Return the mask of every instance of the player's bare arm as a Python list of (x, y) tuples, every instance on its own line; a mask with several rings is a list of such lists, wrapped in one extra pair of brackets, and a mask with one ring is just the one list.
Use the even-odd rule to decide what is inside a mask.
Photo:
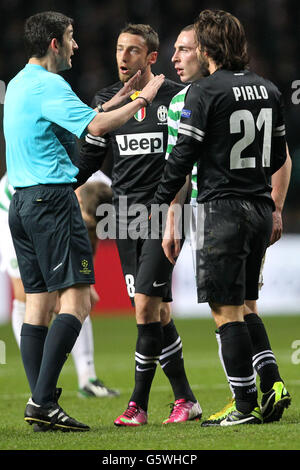
[(138, 70), (134, 76), (130, 78), (127, 82), (125, 82), (123, 87), (108, 101), (103, 104), (102, 107), (103, 111), (106, 112), (111, 111), (122, 106), (129, 97), (136, 91), (138, 82), (140, 78), (141, 74), (141, 70)]
[[(171, 263), (175, 266), (176, 259), (179, 255), (181, 249), (182, 231), (181, 227), (182, 227), (180, 214), (178, 212), (177, 208), (182, 209), (185, 203), (188, 191), (190, 184), (190, 177), (189, 175), (186, 177), (186, 181), (184, 185), (177, 194), (171, 203), (168, 211), (165, 230), (163, 236), (162, 247), (166, 256)], [(180, 211), (182, 216), (182, 210), (181, 211)]]
[(287, 146), (287, 157), (285, 163), (277, 172), (273, 174), (272, 179), (272, 185), (273, 189), (271, 194), (275, 204), (276, 209), (273, 213), (273, 228), (270, 241), (270, 246), (276, 242), (281, 238), (282, 234), (283, 227), (282, 222), (282, 212), (288, 189), (290, 180), (292, 164), (291, 158)]
[(146, 105), (151, 103), (158, 91), (164, 81), (164, 75), (160, 74), (152, 78), (142, 90), (140, 96), (131, 102), (115, 110), (103, 113), (98, 113), (88, 126), (88, 132), (93, 135), (98, 136), (102, 136), (126, 123), (139, 110)]

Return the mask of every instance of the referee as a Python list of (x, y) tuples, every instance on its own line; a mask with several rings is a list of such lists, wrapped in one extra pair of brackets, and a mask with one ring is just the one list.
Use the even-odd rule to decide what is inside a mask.
[[(8, 84), (4, 108), (4, 132), (6, 143), (6, 161), (9, 181), (16, 190), (10, 206), (9, 222), (26, 296), (26, 313), (21, 335), (21, 355), (32, 394), (25, 409), (25, 420), (30, 424), (34, 423), (62, 430), (87, 431), (89, 427), (68, 416), (57, 403), (59, 394), (56, 386), (59, 375), (67, 356), (71, 351), (84, 321), (90, 310), (90, 285), (94, 283), (92, 251), (87, 232), (73, 188), (78, 170), (72, 163), (71, 159), (75, 150), (74, 134), (79, 138), (89, 132), (93, 135), (99, 136), (123, 124), (147, 102), (151, 102), (163, 81), (164, 76), (158, 76), (142, 90), (141, 98), (116, 110), (102, 114), (82, 103), (59, 73), (70, 68), (73, 54), (79, 48), (73, 37), (73, 20), (58, 12), (43, 12), (30, 17), (25, 23), (25, 41), (28, 50), (29, 62)], [(107, 104), (107, 111), (119, 107), (133, 90), (136, 77), (122, 91)], [(60, 296), (61, 309), (48, 332), (48, 325), (54, 308), (57, 290)]]

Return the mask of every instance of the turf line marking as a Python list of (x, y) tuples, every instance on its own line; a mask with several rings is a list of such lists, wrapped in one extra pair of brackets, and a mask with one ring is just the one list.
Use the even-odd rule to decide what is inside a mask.
[[(190, 386), (194, 390), (202, 390), (206, 391), (210, 389), (227, 389), (228, 385), (225, 383), (219, 383), (217, 384), (212, 384), (208, 385), (204, 384), (202, 385), (196, 384)], [(20, 393), (12, 394), (0, 393), (0, 398), (3, 400), (10, 400), (24, 398), (28, 400), (30, 396), (30, 393)], [(152, 392), (166, 392), (170, 391), (170, 385), (161, 386), (153, 386), (151, 389)], [(63, 397), (77, 397), (77, 390), (72, 391), (68, 390), (63, 390)], [(292, 386), (300, 386), (300, 380), (292, 380), (287, 382), (287, 386), (291, 385)], [(130, 388), (118, 388), (121, 394), (132, 393), (132, 387)]]

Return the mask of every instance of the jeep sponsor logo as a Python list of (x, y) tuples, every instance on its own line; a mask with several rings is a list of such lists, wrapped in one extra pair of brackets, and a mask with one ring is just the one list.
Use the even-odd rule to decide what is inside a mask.
[(158, 153), (163, 152), (163, 135), (162, 131), (157, 133), (143, 133), (137, 134), (117, 135), (116, 138), (118, 144), (120, 155), (148, 154), (154, 153)]

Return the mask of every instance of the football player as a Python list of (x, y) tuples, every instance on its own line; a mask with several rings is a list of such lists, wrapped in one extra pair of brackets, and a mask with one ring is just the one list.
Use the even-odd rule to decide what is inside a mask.
[[(284, 165), (287, 156), (281, 95), (275, 85), (250, 71), (248, 67), (247, 44), (243, 27), (237, 18), (226, 12), (206, 10), (201, 12), (195, 24), (198, 57), (202, 67), (206, 67), (209, 76), (193, 83), (187, 92), (178, 130), (178, 139), (166, 164), (162, 181), (153, 200), (153, 204), (170, 203), (197, 161), (197, 203), (196, 264), (198, 302), (208, 302), (220, 334), (222, 356), (228, 379), (234, 392), (235, 401), (223, 414), (214, 420), (214, 424), (224, 426), (280, 419), (284, 410), (290, 403), (290, 398), (279, 372), (263, 323), (255, 313), (251, 313), (251, 321), (244, 321), (245, 300), (255, 301), (258, 296), (258, 284), (262, 261), (272, 233), (274, 202), (271, 195), (271, 176)], [(252, 355), (256, 362), (261, 381), (262, 396), (262, 408), (258, 408), (256, 383), (252, 363)]]
[[(183, 87), (166, 78), (151, 106), (145, 106), (126, 124), (117, 130), (99, 138), (87, 135), (81, 151), (81, 160), (91, 159), (93, 155), (100, 166), (109, 148), (113, 153), (112, 185), (114, 206), (116, 210), (117, 230), (117, 244), (128, 293), (135, 308), (138, 333), (137, 337), (135, 357), (135, 386), (126, 411), (115, 420), (116, 426), (138, 426), (147, 423), (147, 414), (149, 395), (157, 364), (159, 363), (170, 382), (174, 393), (174, 401), (171, 414), (164, 422), (179, 422), (199, 418), (202, 412), (200, 406), (191, 389), (185, 371), (182, 350), (182, 343), (171, 316), (170, 302), (172, 301), (171, 284), (173, 266), (164, 255), (161, 244), (161, 235), (155, 239), (148, 236), (148, 216), (139, 234), (132, 230), (134, 218), (139, 208), (148, 206), (158, 185), (164, 167), (168, 133), (167, 124), (167, 111), (171, 98)], [(149, 25), (137, 24), (129, 24), (119, 34), (116, 49), (116, 56), (119, 78), (118, 82), (96, 93), (91, 105), (103, 112), (106, 108), (105, 103), (140, 69), (141, 75), (137, 89), (141, 89), (153, 76), (152, 67), (157, 60), (159, 41), (157, 34)], [(134, 100), (139, 96), (139, 91), (131, 96), (129, 100)], [(125, 200), (128, 211), (121, 210)]]

